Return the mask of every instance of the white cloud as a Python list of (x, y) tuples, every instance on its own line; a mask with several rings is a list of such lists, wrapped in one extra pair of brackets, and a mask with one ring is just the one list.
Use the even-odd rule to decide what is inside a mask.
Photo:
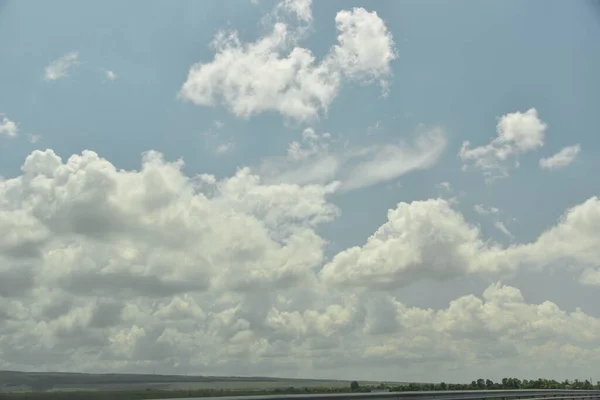
[[(497, 136), (487, 145), (471, 148), (469, 140), (464, 142), (458, 154), (463, 162), (463, 169), (468, 168), (470, 162), (474, 167), (483, 171), (486, 182), (490, 183), (499, 178), (507, 177), (509, 173), (509, 161), (511, 157), (533, 151), (543, 146), (547, 128), (547, 124), (540, 120), (536, 109), (532, 108), (523, 113), (519, 112), (509, 113), (500, 118), (496, 128)], [(518, 168), (518, 160), (514, 164)]]
[(493, 214), (497, 214), (499, 213), (499, 209), (495, 207), (490, 207), (488, 208), (481, 204), (475, 204), (473, 208), (478, 214), (482, 215)]
[(501, 232), (511, 239), (514, 239), (514, 236), (502, 221), (497, 221), (495, 222), (494, 223), (494, 227), (495, 227)]
[(206, 131), (202, 133), (203, 138), (206, 146), (209, 151), (221, 155), (231, 152), (235, 146), (235, 141), (233, 138), (223, 134), (223, 128), (225, 127), (225, 123), (220, 120), (216, 120), (212, 122), (211, 127)]
[(567, 210), (556, 225), (542, 233), (535, 242), (521, 247), (522, 251), (529, 262), (540, 264), (546, 264), (562, 260), (572, 260), (582, 265), (600, 266), (600, 231), (596, 228), (600, 223), (600, 199), (595, 196)]
[(398, 57), (394, 47), (394, 42), (391, 34), (382, 19), (374, 12), (369, 12), (363, 8), (354, 8), (350, 11), (346, 10), (338, 12), (335, 18), (336, 26), (339, 33), (338, 38), (339, 44), (332, 48), (333, 58), (345, 75), (352, 79), (368, 81), (391, 75), (390, 63)]
[[(193, 182), (180, 173), (181, 162), (166, 163), (157, 152), (149, 152), (144, 157), (143, 169), (138, 173), (118, 171), (109, 163), (88, 150), (80, 156), (72, 156), (65, 165), (52, 151), (34, 151), (23, 165), (24, 176), (2, 183), (4, 219), (10, 224), (20, 226), (22, 220), (28, 222), (28, 237), (16, 238), (14, 232), (0, 241), (7, 251), (36, 253), (46, 246), (46, 262), (58, 264), (47, 270), (47, 280), (59, 283), (69, 275), (69, 283), (80, 278), (83, 285), (92, 284), (85, 279), (94, 276), (104, 280), (136, 278), (140, 286), (151, 285), (157, 290), (203, 289), (212, 285), (227, 287), (255, 283), (301, 278), (322, 256), (321, 241), (312, 230), (314, 225), (335, 217), (337, 209), (325, 202), (326, 188), (314, 186), (302, 187), (288, 185), (270, 186), (260, 185), (259, 178), (242, 169), (232, 178), (217, 183), (209, 194), (197, 193)], [(125, 235), (114, 253), (109, 252), (80, 272), (87, 274), (72, 276), (74, 272), (57, 267), (62, 261), (79, 259), (93, 253), (107, 251), (105, 240), (117, 240), (121, 235)], [(26, 194), (35, 187), (39, 189), (22, 199), (32, 208), (26, 211), (14, 209), (19, 204), (10, 202), (10, 194), (19, 188)], [(227, 220), (244, 228), (233, 235), (216, 227), (202, 233), (214, 217), (218, 225)], [(245, 261), (229, 264), (219, 249), (223, 245), (231, 256), (240, 255)], [(272, 258), (273, 264), (260, 263), (255, 269), (249, 268), (256, 258), (268, 255)], [(313, 204), (294, 205), (298, 190), (313, 194), (299, 196), (303, 202), (314, 200)], [(205, 280), (206, 272), (217, 267), (223, 275), (216, 274), (210, 282)], [(296, 246), (303, 246), (302, 256), (293, 261), (290, 257)], [(61, 236), (73, 241), (73, 246), (52, 246), (60, 242)], [(170, 243), (184, 247), (161, 251), (160, 246)], [(163, 274), (164, 282), (145, 281), (156, 274)], [(128, 263), (151, 263), (131, 269), (123, 267)], [(232, 280), (228, 268), (239, 269)], [(243, 238), (250, 232), (255, 244)], [(276, 234), (272, 229), (279, 229), (283, 223), (286, 228)], [(299, 226), (289, 218), (303, 219)], [(252, 215), (254, 211), (262, 217), (260, 222)], [(226, 234), (220, 245), (216, 236)], [(190, 252), (186, 244), (192, 245), (196, 250)], [(177, 259), (176, 267), (166, 267)], [(203, 224), (193, 223), (199, 217)], [(56, 241), (48, 236), (53, 231)], [(79, 242), (86, 237), (93, 240)], [(53, 206), (48, 209), (51, 197)], [(209, 252), (202, 243), (210, 246)], [(285, 213), (277, 207), (285, 207)]]
[(115, 72), (111, 70), (106, 70), (105, 72), (107, 80), (114, 81), (117, 77), (117, 76)]
[[(566, 211), (556, 226), (544, 232), (532, 243), (503, 247), (490, 241), (483, 241), (479, 228), (466, 222), (463, 216), (451, 208), (450, 201), (439, 199), (398, 204), (396, 208), (388, 211), (388, 220), (361, 246), (354, 246), (337, 254), (321, 271), (321, 276), (326, 282), (342, 287), (355, 287), (371, 289), (395, 289), (423, 279), (444, 280), (474, 274), (481, 276), (510, 276), (522, 265), (544, 266), (559, 262), (571, 262), (577, 265), (600, 267), (600, 235), (595, 227), (600, 223), (600, 199), (593, 197)], [(512, 238), (512, 233), (497, 221), (494, 226)]]
[(5, 115), (0, 114), (0, 135), (5, 135), (9, 137), (14, 137), (18, 136), (19, 133), (18, 124), (4, 116)]
[(448, 192), (452, 192), (452, 185), (448, 182), (444, 181), (446, 182), (442, 182), (436, 185), (437, 188), (442, 189), (443, 189)]
[(312, 4), (312, 0), (282, 0), (278, 5), (278, 7), (282, 8), (286, 11), (295, 14), (298, 19), (305, 22), (309, 22), (312, 21), (312, 9), (311, 11)]
[[(355, 8), (351, 11), (340, 11), (336, 17), (336, 26), (339, 33), (338, 42), (319, 63), (310, 50), (296, 46), (297, 37), (286, 24), (280, 21), (275, 23), (272, 32), (252, 43), (242, 43), (236, 32), (220, 32), (213, 41), (212, 45), (216, 53), (212, 62), (198, 63), (191, 67), (188, 76), (179, 93), (180, 97), (200, 106), (226, 105), (235, 116), (246, 118), (267, 111), (275, 111), (289, 118), (303, 121), (314, 119), (326, 111), (338, 93), (343, 77), (366, 83), (376, 79), (383, 81), (390, 75), (389, 63), (396, 58), (392, 36), (379, 16), (360, 8)], [(284, 8), (293, 9), (301, 19), (310, 19), (310, 1), (294, 0), (280, 3)]]
[(579, 144), (574, 145), (565, 147), (555, 154), (547, 158), (540, 159), (539, 164), (541, 168), (550, 170), (562, 168), (567, 166), (571, 164), (575, 159), (580, 152), (581, 149)]
[(412, 146), (405, 143), (395, 144), (388, 144), (373, 146), (362, 151), (360, 155), (365, 157), (347, 173), (347, 178), (343, 180), (342, 190), (351, 190), (372, 185), (394, 179), (411, 171), (429, 168), (435, 164), (445, 148), (447, 141), (441, 129), (436, 128), (427, 134), (418, 136)]
[(29, 139), (30, 143), (35, 144), (39, 142), (42, 138), (42, 136), (41, 135), (31, 134), (33, 135), (29, 135)]
[(367, 241), (362, 247), (356, 246), (340, 252), (321, 271), (322, 278), (331, 284), (355, 287), (380, 288), (386, 289), (403, 287), (419, 279), (445, 280), (473, 273), (493, 273), (512, 272), (516, 267), (499, 247), (484, 242), (477, 227), (467, 223), (461, 215), (452, 209), (448, 201), (438, 199), (408, 203), (399, 203), (396, 208), (388, 211), (388, 220)]
[[(33, 152), (24, 162), (21, 176), (0, 182), (0, 241), (0, 368), (22, 369), (143, 371), (156, 370), (210, 374), (242, 374), (249, 370), (262, 375), (347, 377), (361, 373), (365, 379), (396, 379), (400, 372), (405, 380), (466, 380), (483, 370), (504, 372), (508, 364), (515, 375), (576, 374), (600, 365), (600, 320), (577, 310), (568, 313), (553, 303), (528, 304), (517, 288), (492, 283), (479, 297), (473, 294), (461, 296), (438, 310), (404, 305), (394, 295), (398, 288), (425, 279), (443, 279), (471, 275), (498, 277), (524, 263), (544, 263), (569, 259), (596, 268), (600, 265), (600, 239), (595, 228), (600, 222), (600, 202), (595, 197), (570, 209), (556, 225), (530, 244), (501, 247), (483, 239), (477, 227), (470, 224), (443, 199), (401, 203), (388, 213), (388, 220), (360, 247), (350, 247), (327, 262), (324, 253), (325, 240), (316, 232), (320, 225), (334, 219), (340, 212), (327, 200), (334, 187), (320, 185), (268, 184), (244, 167), (231, 177), (219, 179), (212, 175), (184, 176), (181, 161), (167, 162), (156, 152), (145, 153), (140, 171), (121, 170), (89, 150), (63, 161), (50, 150)], [(318, 142), (322, 136), (307, 130), (305, 138)]]
[(79, 52), (70, 52), (59, 58), (53, 61), (45, 68), (44, 73), (44, 78), (49, 81), (51, 81), (67, 77), (70, 69), (79, 65)]
[(220, 144), (215, 148), (216, 153), (221, 154), (226, 153), (232, 150), (234, 145), (232, 142), (226, 142), (221, 144)]
[(377, 122), (367, 128), (367, 135), (373, 135), (377, 133), (381, 128), (382, 127), (382, 123), (379, 119)]
[(596, 286), (600, 286), (600, 268), (586, 268), (581, 274), (579, 281), (583, 284), (585, 285)]
[(328, 133), (318, 134), (310, 127), (303, 131), (301, 140), (291, 142), (286, 157), (265, 158), (258, 169), (267, 181), (304, 184), (309, 183), (319, 183), (324, 184), (340, 181), (340, 190), (345, 191), (353, 190), (393, 180), (411, 171), (430, 168), (436, 163), (446, 146), (446, 138), (442, 129), (435, 127), (428, 130), (422, 128), (411, 145), (405, 142), (374, 144), (367, 147), (354, 147), (347, 144), (342, 145)]
[(491, 215), (495, 216), (496, 220), (492, 225), (506, 236), (512, 240), (514, 236), (507, 227), (505, 223), (498, 219), (501, 213), (499, 209), (495, 207), (486, 207), (481, 204), (476, 204), (472, 207), (478, 214), (483, 215)]

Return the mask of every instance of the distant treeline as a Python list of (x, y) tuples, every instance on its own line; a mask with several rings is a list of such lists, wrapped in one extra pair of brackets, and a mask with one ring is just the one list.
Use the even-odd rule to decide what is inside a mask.
[[(442, 382), (433, 384), (409, 384), (389, 387), (389, 391), (412, 391), (429, 390), (433, 391), (444, 390), (500, 390), (523, 389), (574, 389), (591, 390), (596, 389), (600, 390), (600, 380), (595, 385), (589, 380), (568, 380), (560, 381), (544, 379), (531, 380), (514, 378), (504, 378), (499, 382), (495, 382), (489, 379), (480, 379), (471, 382), (470, 384), (455, 384)], [(384, 388), (385, 384), (377, 388)]]
[(522, 380), (515, 378), (505, 378), (498, 382), (487, 379), (480, 379), (473, 381), (469, 384), (454, 384), (441, 382), (433, 384), (423, 383), (414, 383), (403, 385), (390, 386), (383, 384), (376, 386), (361, 386), (355, 381), (345, 388), (297, 388), (291, 387), (283, 389), (265, 390), (217, 390), (213, 389), (191, 390), (159, 390), (149, 389), (145, 390), (111, 391), (32, 392), (14, 393), (0, 393), (0, 400), (132, 400), (190, 398), (196, 397), (244, 396), (249, 395), (329, 393), (362, 392), (381, 391), (423, 391), (428, 390), (432, 391), (453, 390), (506, 390), (529, 389), (600, 389), (600, 381), (594, 385), (588, 380), (568, 380), (560, 381), (543, 379), (531, 380)]

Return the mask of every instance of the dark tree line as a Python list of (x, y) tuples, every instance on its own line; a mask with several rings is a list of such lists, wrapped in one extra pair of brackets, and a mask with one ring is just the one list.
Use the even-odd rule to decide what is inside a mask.
[(441, 390), (499, 390), (522, 389), (595, 389), (600, 390), (600, 381), (595, 386), (588, 380), (559, 381), (546, 379), (528, 380), (520, 380), (516, 378), (505, 378), (498, 382), (494, 382), (489, 379), (478, 379), (468, 384), (457, 384), (445, 383), (425, 384), (413, 383), (404, 385), (390, 386), (384, 384), (377, 386), (362, 386), (354, 380), (349, 386), (343, 387), (285, 388), (266, 390), (229, 390), (217, 389), (187, 390), (156, 390), (152, 389), (142, 390), (114, 391), (73, 392), (60, 392), (56, 391), (46, 392), (0, 393), (0, 400), (142, 400), (149, 399), (215, 397), (227, 396), (314, 393), (340, 393), (352, 391), (369, 392), (375, 390), (406, 391)]
[[(517, 378), (504, 378), (499, 382), (495, 382), (489, 379), (480, 378), (471, 382), (470, 384), (455, 384), (442, 382), (434, 384), (421, 384), (413, 383), (405, 385), (392, 386), (388, 387), (390, 391), (417, 391), (428, 390), (432, 391), (455, 390), (500, 390), (523, 389), (572, 389), (591, 390), (595, 389), (600, 390), (600, 380), (595, 385), (589, 380), (580, 380), (576, 379), (572, 381), (568, 380), (560, 381), (545, 379), (540, 378), (536, 380), (521, 380)], [(379, 386), (378, 389), (384, 388), (384, 386)]]

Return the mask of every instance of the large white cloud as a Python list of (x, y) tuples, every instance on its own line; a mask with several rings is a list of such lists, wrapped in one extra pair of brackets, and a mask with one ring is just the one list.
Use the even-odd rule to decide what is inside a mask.
[(234, 177), (207, 186), (208, 179), (186, 178), (180, 171), (182, 162), (166, 163), (158, 152), (145, 153), (142, 169), (138, 172), (119, 170), (90, 151), (72, 157), (65, 163), (50, 150), (33, 152), (23, 164), (23, 176), (2, 182), (0, 186), (1, 219), (7, 228), (0, 233), (0, 249), (17, 260), (28, 260), (34, 257), (42, 257), (42, 270), (38, 273), (47, 281), (79, 291), (94, 290), (94, 285), (101, 281), (114, 287), (130, 287), (141, 292), (152, 291), (168, 294), (192, 290), (205, 290), (209, 287), (238, 287), (299, 280), (322, 261), (322, 241), (313, 230), (315, 226), (334, 217), (338, 211), (324, 199), (330, 189), (321, 186), (261, 185), (258, 177), (241, 168)]
[(600, 199), (596, 195), (582, 203), (572, 207), (566, 211), (555, 226), (542, 233), (535, 242), (520, 247), (524, 258), (533, 263), (540, 263), (547, 264), (556, 261), (574, 261), (582, 265), (600, 266), (600, 231), (596, 228), (600, 223)]
[[(180, 97), (200, 106), (226, 105), (234, 115), (245, 118), (267, 111), (276, 111), (286, 117), (298, 120), (311, 120), (324, 113), (337, 95), (344, 78), (362, 82), (381, 80), (384, 87), (386, 78), (391, 75), (390, 62), (397, 58), (392, 36), (382, 19), (374, 12), (369, 12), (362, 8), (355, 8), (349, 11), (340, 11), (335, 18), (338, 34), (338, 42), (321, 61), (317, 61), (311, 50), (297, 46), (299, 35), (287, 24), (279, 20), (275, 23), (271, 32), (253, 43), (243, 43), (236, 32), (219, 32), (212, 44), (216, 54), (212, 61), (193, 65), (179, 93)], [(311, 20), (310, 1), (285, 1), (277, 6), (295, 14), (300, 20), (307, 22)]]
[[(465, 295), (438, 310), (415, 307), (401, 302), (394, 296), (398, 287), (425, 279), (449, 279), (469, 274), (497, 278), (525, 263), (543, 264), (567, 258), (591, 268), (600, 266), (599, 239), (594, 231), (600, 211), (600, 204), (595, 197), (569, 210), (558, 224), (530, 244), (506, 248), (484, 241), (477, 227), (468, 223), (446, 200), (431, 200), (400, 204), (388, 213), (388, 221), (361, 247), (346, 249), (327, 262), (324, 252), (325, 241), (317, 232), (318, 226), (338, 217), (338, 209), (327, 200), (337, 186), (266, 183), (243, 167), (232, 177), (220, 179), (210, 175), (187, 176), (182, 173), (182, 161), (168, 162), (156, 151), (144, 154), (140, 171), (122, 171), (90, 150), (65, 161), (49, 150), (33, 152), (24, 162), (20, 176), (0, 182), (0, 225), (9, 228), (0, 230), (0, 368), (25, 369), (193, 372), (209, 374), (246, 374), (348, 377), (360, 375), (366, 379), (466, 380), (478, 374), (483, 365), (499, 378), (509, 362), (520, 374), (565, 375), (600, 365), (600, 321), (578, 310), (569, 313), (550, 302), (529, 305), (517, 288), (493, 284), (481, 295)], [(291, 151), (301, 159), (304, 153)]]
[(362, 247), (356, 246), (339, 253), (323, 269), (321, 273), (324, 280), (336, 285), (369, 288), (396, 289), (423, 278), (443, 280), (465, 275), (471, 273), (499, 273), (512, 271), (517, 267), (500, 247), (488, 244), (481, 239), (479, 229), (465, 221), (462, 215), (452, 209), (449, 201), (439, 199), (407, 203), (399, 203), (396, 208), (388, 211), (388, 221), (373, 234)]
[[(534, 242), (503, 247), (483, 238), (478, 227), (468, 223), (461, 214), (453, 210), (449, 201), (441, 199), (433, 199), (408, 203), (399, 203), (397, 207), (388, 211), (387, 220), (362, 246), (354, 246), (337, 254), (320, 272), (325, 281), (338, 286), (393, 290), (424, 278), (442, 280), (473, 274), (484, 276), (501, 276), (513, 274), (520, 266), (533, 265), (542, 266), (558, 263), (573, 263), (580, 266), (600, 266), (600, 235), (595, 227), (600, 223), (600, 200), (595, 196), (567, 210), (557, 225), (543, 232)], [(589, 272), (582, 280), (586, 282), (594, 282), (593, 273)], [(504, 226), (507, 235), (512, 236)]]

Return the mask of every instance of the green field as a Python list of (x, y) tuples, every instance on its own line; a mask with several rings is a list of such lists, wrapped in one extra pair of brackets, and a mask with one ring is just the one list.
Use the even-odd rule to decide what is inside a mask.
[[(69, 373), (31, 373), (7, 371), (0, 371), (0, 392), (6, 393), (25, 392), (69, 392), (76, 391), (97, 392), (149, 390), (163, 391), (167, 390), (178, 391), (272, 391), (278, 389), (315, 389), (319, 388), (336, 389), (348, 388), (351, 381), (337, 380), (297, 379), (254, 377), (221, 377), (199, 376), (121, 374), (91, 374)], [(381, 382), (358, 382), (363, 386), (376, 386)]]

